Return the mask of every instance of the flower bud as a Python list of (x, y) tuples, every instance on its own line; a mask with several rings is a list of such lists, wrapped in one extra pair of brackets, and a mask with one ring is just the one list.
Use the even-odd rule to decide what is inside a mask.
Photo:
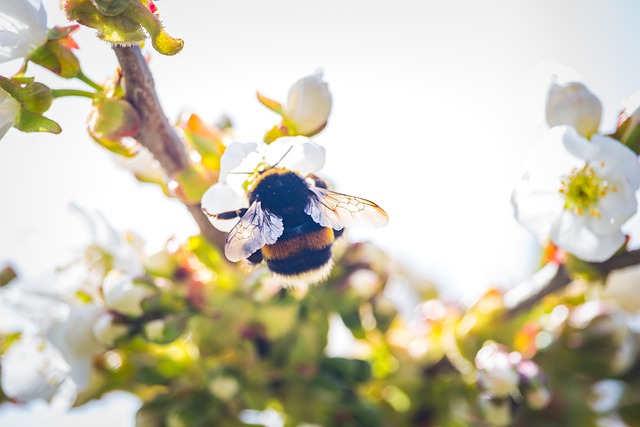
[(495, 343), (486, 343), (477, 354), (475, 361), (479, 377), (479, 385), (496, 397), (503, 397), (508, 396), (517, 389), (519, 381), (519, 376), (510, 358), (510, 354), (503, 350)]
[(117, 322), (116, 317), (111, 313), (104, 311), (96, 320), (93, 326), (93, 333), (98, 341), (107, 346), (113, 346), (117, 340), (126, 336), (129, 332), (129, 328), (125, 324)]
[(141, 122), (139, 114), (129, 102), (123, 99), (103, 98), (94, 101), (87, 123), (89, 132), (93, 138), (98, 139), (118, 140), (125, 137), (135, 137), (140, 129)]
[(316, 73), (302, 78), (295, 82), (289, 89), (286, 103), (284, 106), (284, 118), (295, 126), (296, 134), (300, 135), (311, 136), (321, 131), (326, 124), (331, 111), (332, 99), (327, 83), (323, 81), (322, 71), (317, 71)]
[(143, 314), (142, 302), (146, 299), (157, 294), (156, 290), (149, 284), (139, 281), (135, 281), (127, 275), (117, 270), (113, 270), (108, 273), (103, 282), (102, 289), (106, 307), (124, 315), (137, 317)]
[(598, 131), (602, 114), (602, 105), (598, 98), (586, 88), (583, 84), (576, 82), (569, 82), (562, 84), (558, 84), (554, 81), (548, 91), (546, 106), (546, 119), (548, 124), (552, 127), (562, 125), (567, 125), (572, 126), (582, 135), (588, 138)]
[(103, 14), (107, 16), (116, 16), (120, 14), (126, 10), (129, 6), (131, 4), (131, 0), (92, 0), (92, 2), (99, 11)]
[(51, 105), (53, 98), (51, 89), (42, 83), (33, 82), (26, 84), (26, 86), (20, 90), (20, 94), (23, 107), (35, 113), (43, 113), (47, 111)]

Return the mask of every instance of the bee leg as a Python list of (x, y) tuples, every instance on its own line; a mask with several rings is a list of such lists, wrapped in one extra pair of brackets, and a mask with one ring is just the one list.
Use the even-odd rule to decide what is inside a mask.
[(247, 208), (243, 208), (233, 211), (228, 211), (216, 214), (209, 213), (204, 207), (202, 210), (207, 216), (217, 219), (223, 220), (232, 219), (244, 216), (248, 209)]
[(335, 239), (339, 238), (344, 233), (345, 229), (343, 228), (339, 230), (333, 230), (334, 236)]
[(252, 264), (258, 264), (262, 262), (263, 258), (262, 251), (259, 249), (248, 257), (246, 260)]

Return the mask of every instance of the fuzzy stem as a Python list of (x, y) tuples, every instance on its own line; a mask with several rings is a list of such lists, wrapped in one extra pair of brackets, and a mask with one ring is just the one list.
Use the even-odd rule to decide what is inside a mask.
[[(141, 127), (136, 139), (150, 151), (171, 177), (188, 167), (188, 158), (183, 142), (165, 116), (157, 96), (153, 79), (147, 63), (138, 46), (127, 47), (119, 46), (113, 46), (114, 50), (122, 69), (125, 79), (127, 98), (140, 114), (141, 120)], [(214, 245), (219, 248), (224, 247), (225, 234), (215, 229), (210, 223), (201, 209), (199, 203), (186, 206), (198, 225), (202, 235)]]

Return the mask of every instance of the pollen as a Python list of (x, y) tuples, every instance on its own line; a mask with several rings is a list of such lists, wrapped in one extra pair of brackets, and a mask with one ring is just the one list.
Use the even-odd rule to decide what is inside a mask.
[(583, 168), (574, 168), (570, 174), (562, 177), (559, 192), (564, 195), (565, 199), (564, 209), (569, 210), (578, 215), (582, 215), (587, 214), (595, 218), (601, 218), (601, 214), (597, 207), (600, 200), (610, 192), (617, 192), (616, 186), (611, 184), (597, 175), (593, 168), (587, 163)]

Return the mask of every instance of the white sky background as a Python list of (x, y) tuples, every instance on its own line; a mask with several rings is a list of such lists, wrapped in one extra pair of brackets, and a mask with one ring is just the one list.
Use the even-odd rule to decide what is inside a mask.
[[(351, 237), (374, 240), (416, 271), (436, 282), (447, 296), (475, 293), (491, 284), (508, 288), (525, 278), (535, 267), (537, 246), (531, 235), (514, 221), (509, 196), (521, 172), (526, 153), (546, 128), (530, 119), (521, 103), (523, 83), (530, 69), (545, 60), (573, 67), (604, 104), (603, 131), (612, 130), (622, 100), (640, 89), (640, 66), (638, 52), (640, 6), (635, 1), (558, 0), (514, 1), (463, 1), (217, 0), (213, 1), (163, 0), (156, 2), (169, 34), (186, 40), (182, 54), (166, 58), (152, 51), (150, 64), (167, 116), (174, 120), (181, 111), (193, 111), (211, 123), (222, 113), (231, 115), (240, 138), (258, 141), (278, 118), (256, 101), (255, 90), (284, 102), (289, 84), (321, 67), (333, 93), (334, 106), (327, 129), (315, 139), (327, 148), (327, 163), (322, 174), (334, 182), (339, 191), (373, 200), (388, 211), (391, 223), (383, 230), (355, 230)], [(12, 129), (0, 143), (0, 260), (13, 260), (25, 276), (35, 275), (87, 240), (84, 229), (67, 207), (70, 200), (103, 212), (116, 228), (134, 230), (153, 242), (197, 232), (188, 214), (177, 202), (168, 201), (156, 187), (138, 183), (125, 171), (118, 169), (105, 151), (92, 142), (83, 129), (90, 100), (65, 98), (56, 102), (47, 115), (62, 124), (62, 135), (24, 134)], [(85, 29), (76, 38), (81, 48), (78, 54), (86, 74), (96, 80), (108, 77), (117, 65), (112, 51)], [(56, 417), (54, 421), (43, 422), (43, 409), (29, 412), (4, 407), (0, 412), (0, 425), (65, 426), (84, 416), (79, 414)], [(113, 404), (91, 410), (89, 414), (109, 414), (108, 425), (132, 425), (130, 411), (113, 412)], [(55, 0), (44, 0), (51, 25), (65, 23)], [(47, 72), (35, 73), (56, 88), (83, 88), (83, 84), (51, 78)], [(11, 75), (19, 65), (14, 62), (0, 66), (0, 74)], [(640, 230), (640, 220), (634, 218), (627, 230)], [(537, 113), (541, 119), (544, 93), (540, 92)]]

